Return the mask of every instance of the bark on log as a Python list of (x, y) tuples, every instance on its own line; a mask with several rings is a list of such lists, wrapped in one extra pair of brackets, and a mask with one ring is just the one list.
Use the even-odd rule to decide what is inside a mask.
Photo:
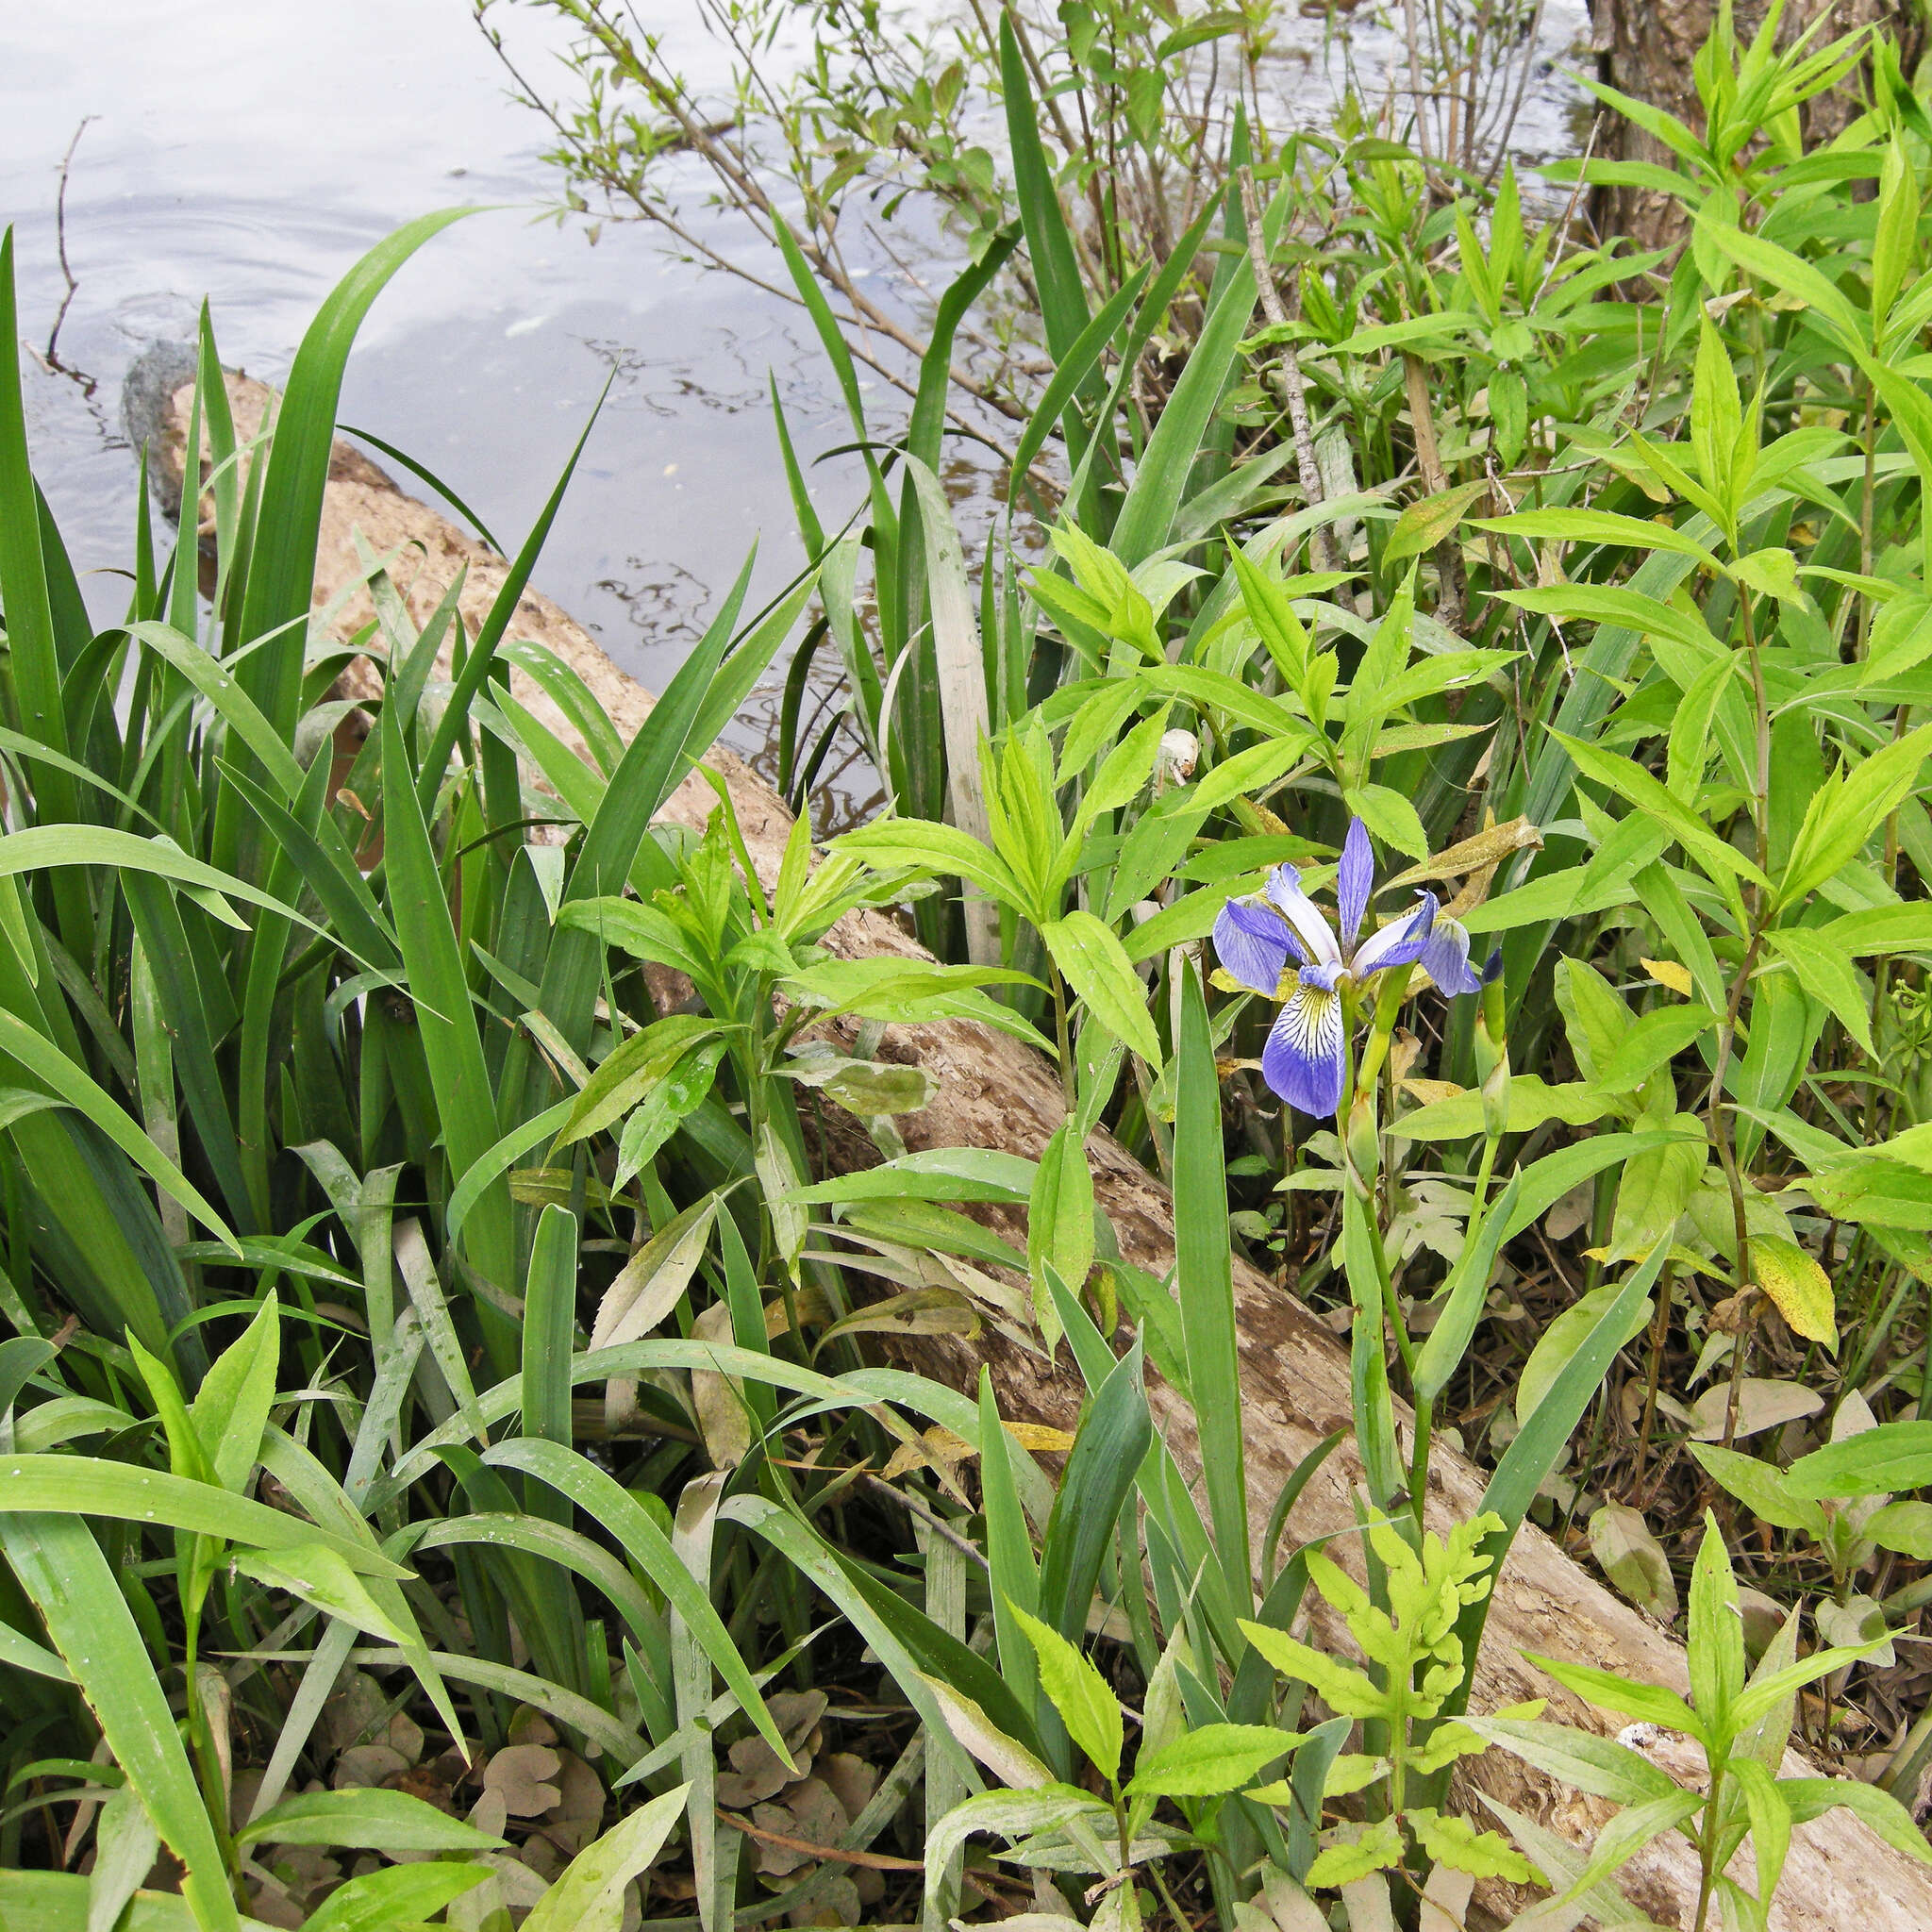
[[(1581, 1568), (1539, 1529), (1524, 1527), (1498, 1586), (1474, 1688), (1476, 1710), (1547, 1696), (1554, 1714), (1609, 1732), (1618, 1727), (1575, 1703), (1524, 1658), (1525, 1649), (1688, 1690), (1683, 1646)], [(1258, 1534), (1290, 1472), (1322, 1437), (1351, 1423), (1347, 1352), (1312, 1311), (1238, 1259), (1235, 1270), (1251, 1516)], [(1038, 1158), (1064, 1114), (1058, 1080), (1045, 1061), (1020, 1042), (969, 1022), (888, 1029), (882, 1054), (932, 1074), (940, 1095), (924, 1112), (900, 1118), (908, 1147), (983, 1146)], [(425, 619), (459, 567), (469, 570), (462, 609), (474, 625), (504, 576), (504, 563), (397, 488), (358, 453), (340, 443), (325, 498), (314, 600), (318, 608), (362, 575), (354, 531), (380, 555), (402, 547), (417, 567), (397, 566), (398, 584), (417, 622)], [(1924, 1932), (1932, 1925), (1932, 1869), (1891, 1848), (1841, 1810), (1797, 1830), (1772, 1925), (1779, 1932)], [(987, 1361), (1006, 1416), (1072, 1428), (1080, 1409), (1080, 1382), (1072, 1369), (1052, 1367), (991, 1333), (982, 1345), (940, 1339), (898, 1343), (917, 1367), (969, 1391)], [(1159, 1275), (1174, 1263), (1173, 1203), (1167, 1190), (1104, 1132), (1088, 1145), (1097, 1195), (1128, 1258)], [(515, 633), (543, 642), (579, 671), (623, 732), (634, 732), (653, 702), (564, 611), (533, 591), (519, 606)], [(1495, 1750), (1468, 1764), (1462, 1806), (1480, 1816), (1471, 1792), (1483, 1790), (1586, 1845), (1610, 1814), (1607, 1807), (1558, 1787)], [(1674, 1836), (1641, 1855), (1624, 1871), (1623, 1889), (1656, 1923), (1690, 1931), (1698, 1886), (1690, 1849)], [(779, 797), (737, 758), (720, 750), (708, 760), (728, 784), (754, 863), (768, 884), (774, 878), (791, 821)], [(1328, 1460), (1291, 1517), (1291, 1536), (1307, 1540), (1351, 1529), (1356, 1464), (1343, 1453)], [(835, 927), (826, 943), (846, 957), (924, 954), (889, 918), (863, 912)], [(1465, 1458), (1438, 1447), (1432, 1503), (1440, 1527), (1474, 1511), (1483, 1478)], [(1191, 1413), (1156, 1376), (1149, 1379), (1153, 1417), (1190, 1480), (1199, 1469)], [(180, 477), (189, 391), (178, 392), (155, 467)], [(701, 826), (716, 799), (695, 774), (672, 798), (665, 816)], [(855, 1126), (827, 1140), (830, 1166), (841, 1172), (880, 1158)], [(269, 392), (239, 376), (229, 384), (240, 434), (252, 434)], [(334, 620), (343, 638), (373, 613), (359, 591)], [(1478, 1906), (1506, 1918), (1518, 1902), (1500, 1888), (1478, 1889)], [(1818, 1766), (1791, 1752), (1785, 1775), (1817, 1775)], [(1676, 1745), (1665, 1743), (1657, 1760), (1682, 1773)], [(541, 694), (519, 682), (518, 695), (537, 709)]]
[[(1601, 79), (1624, 93), (1663, 109), (1701, 131), (1703, 121), (1692, 65), (1719, 13), (1718, 0), (1590, 0)], [(1779, 44), (1787, 45), (1824, 13), (1831, 16), (1822, 34), (1826, 40), (1874, 24), (1897, 41), (1909, 75), (1924, 46), (1924, 15), (1919, 0), (1789, 0), (1778, 28)], [(1668, 246), (1683, 239), (1687, 225), (1681, 203), (1649, 189), (1619, 188), (1599, 191), (1595, 222), (1601, 236), (1627, 236), (1641, 249)], [(1802, 111), (1807, 139), (1816, 144), (1835, 139), (1860, 111), (1865, 75), (1862, 66), (1838, 87), (1807, 103)], [(1669, 165), (1673, 158), (1658, 141), (1636, 125), (1611, 115), (1597, 150), (1607, 158)], [(1740, 40), (1748, 42), (1767, 16), (1768, 0), (1738, 0), (1733, 13)]]

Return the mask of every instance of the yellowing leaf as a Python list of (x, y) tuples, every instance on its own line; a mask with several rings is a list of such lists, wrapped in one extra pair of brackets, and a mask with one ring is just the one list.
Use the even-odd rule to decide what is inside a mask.
[(1646, 958), (1640, 960), (1643, 970), (1656, 982), (1687, 998), (1691, 995), (1693, 989), (1691, 976), (1687, 968), (1677, 962), (1657, 960)]
[(1774, 1302), (1794, 1333), (1835, 1349), (1838, 1341), (1833, 1287), (1819, 1261), (1792, 1241), (1761, 1236), (1753, 1240), (1749, 1248), (1754, 1282)]
[(1009, 1436), (1023, 1447), (1030, 1451), (1064, 1455), (1071, 1452), (1074, 1439), (1070, 1432), (1039, 1424), (1003, 1420), (1002, 1425)]
[(1391, 1868), (1401, 1862), (1404, 1848), (1398, 1822), (1392, 1815), (1368, 1824), (1343, 1824), (1322, 1835), (1326, 1844), (1307, 1869), (1305, 1881), (1311, 1889), (1345, 1885), (1376, 1871)]

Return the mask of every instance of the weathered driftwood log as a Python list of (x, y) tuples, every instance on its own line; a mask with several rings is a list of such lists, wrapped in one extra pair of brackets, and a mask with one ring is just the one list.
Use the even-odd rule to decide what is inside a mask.
[[(1525, 1527), (1501, 1577), (1476, 1676), (1475, 1707), (1481, 1711), (1541, 1695), (1556, 1714), (1614, 1731), (1617, 1724), (1586, 1711), (1524, 1658), (1527, 1650), (1688, 1690), (1683, 1646), (1601, 1584), (1535, 1527)], [(1351, 1422), (1349, 1366), (1344, 1348), (1312, 1312), (1238, 1259), (1235, 1272), (1252, 1521), (1263, 1524), (1288, 1474), (1323, 1437)], [(1058, 1078), (1032, 1049), (973, 1023), (951, 1022), (888, 1031), (884, 1054), (925, 1068), (938, 1086), (932, 1106), (900, 1121), (908, 1147), (983, 1146), (1037, 1158), (1063, 1116)], [(425, 620), (459, 568), (469, 572), (461, 608), (474, 627), (504, 577), (503, 562), (398, 489), (358, 452), (340, 444), (325, 504), (314, 601), (320, 608), (363, 575), (353, 532), (378, 554), (401, 553), (393, 574), (415, 619)], [(1840, 1809), (1797, 1831), (1773, 1925), (1785, 1932), (1923, 1932), (1932, 1925), (1932, 1870), (1887, 1845)], [(1080, 1405), (1079, 1378), (992, 1336), (981, 1346), (942, 1339), (900, 1343), (923, 1370), (970, 1389), (986, 1360), (1007, 1416), (1071, 1428)], [(1103, 1132), (1089, 1146), (1097, 1196), (1128, 1259), (1159, 1275), (1174, 1263), (1173, 1203), (1166, 1188)], [(636, 730), (653, 702), (563, 610), (533, 592), (520, 604), (514, 633), (544, 643), (578, 671), (625, 734)], [(1468, 1784), (1587, 1844), (1608, 1812), (1494, 1751), (1471, 1761)], [(1690, 1929), (1696, 1891), (1695, 1866), (1683, 1840), (1672, 1836), (1626, 1866), (1623, 1889), (1657, 1924)], [(791, 821), (777, 794), (732, 754), (720, 750), (708, 760), (728, 784), (754, 864), (773, 880)], [(1290, 1533), (1307, 1540), (1351, 1527), (1355, 1465), (1341, 1454), (1326, 1463), (1294, 1511)], [(920, 947), (889, 919), (869, 912), (846, 920), (827, 940), (841, 955), (920, 955)], [(1444, 1447), (1437, 1451), (1436, 1513), (1446, 1524), (1474, 1512), (1483, 1480), (1466, 1459)], [(1156, 1376), (1148, 1389), (1156, 1422), (1185, 1472), (1199, 1470), (1191, 1413)], [(178, 391), (156, 441), (155, 467), (180, 477), (189, 391)], [(715, 806), (715, 794), (694, 774), (672, 798), (666, 815), (696, 827)], [(240, 434), (252, 435), (268, 396), (260, 385), (234, 377), (230, 388)], [(829, 1140), (834, 1166), (864, 1166), (879, 1157), (857, 1133)], [(365, 593), (357, 592), (335, 619), (344, 637), (373, 614)], [(518, 675), (518, 695), (563, 733), (569, 727)], [(1785, 1774), (1816, 1775), (1818, 1767), (1792, 1752)]]

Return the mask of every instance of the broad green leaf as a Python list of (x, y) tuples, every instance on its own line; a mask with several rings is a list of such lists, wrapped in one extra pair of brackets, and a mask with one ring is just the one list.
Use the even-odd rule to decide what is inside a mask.
[(1716, 559), (1703, 544), (1669, 525), (1598, 510), (1555, 508), (1517, 512), (1501, 518), (1473, 520), (1473, 527), (1505, 536), (1664, 552), (1689, 557), (1717, 568)]
[(1191, 1797), (1221, 1795), (1250, 1782), (1267, 1767), (1288, 1754), (1300, 1740), (1298, 1734), (1268, 1726), (1210, 1723), (1185, 1731), (1174, 1741), (1141, 1757), (1125, 1789), (1128, 1796)]
[(1159, 1040), (1148, 1007), (1146, 989), (1115, 934), (1091, 913), (1076, 909), (1060, 919), (1051, 921), (1040, 929), (1058, 968), (1094, 1019), (1156, 1068), (1163, 1064)]
[(0, 1456), (0, 1490), (9, 1513), (101, 1516), (220, 1538), (242, 1546), (275, 1551), (318, 1542), (336, 1553), (358, 1574), (393, 1579), (410, 1574), (367, 1545), (321, 1530), (288, 1512), (204, 1483), (113, 1461), (57, 1454)]
[(241, 1492), (256, 1465), (261, 1439), (275, 1396), (280, 1350), (280, 1310), (275, 1296), (271, 1292), (242, 1336), (214, 1362), (196, 1395), (190, 1414), (216, 1480), (230, 1491)]
[(1907, 1421), (1886, 1424), (1840, 1440), (1797, 1459), (1785, 1474), (1786, 1487), (1794, 1497), (1831, 1498), (1912, 1491), (1932, 1485), (1932, 1421)]
[(491, 1851), (503, 1848), (505, 1840), (481, 1831), (404, 1791), (385, 1789), (347, 1789), (299, 1793), (251, 1819), (237, 1834), (237, 1843), (297, 1844), (398, 1852)]
[(1382, 556), (1387, 567), (1432, 550), (1453, 535), (1471, 506), (1490, 491), (1487, 479), (1461, 485), (1423, 498), (1405, 508), (1388, 537)]
[(1652, 1723), (1700, 1740), (1707, 1735), (1703, 1720), (1683, 1698), (1662, 1686), (1639, 1682), (1609, 1671), (1525, 1652), (1530, 1660), (1569, 1690), (1599, 1709), (1619, 1713), (1641, 1723)]
[(1530, 1765), (1586, 1792), (1629, 1807), (1669, 1795), (1675, 1788), (1670, 1776), (1634, 1750), (1612, 1740), (1574, 1726), (1543, 1721), (1470, 1716), (1460, 1721), (1490, 1743), (1511, 1753)]
[(1012, 1615), (1036, 1650), (1041, 1684), (1076, 1744), (1110, 1782), (1118, 1782), (1124, 1742), (1124, 1725), (1119, 1701), (1099, 1671), (1069, 1641), (1039, 1619), (1013, 1605)]
[[(1601, 1118), (1614, 1107), (1613, 1096), (1589, 1082), (1546, 1083), (1537, 1074), (1511, 1074), (1506, 1132), (1523, 1134), (1554, 1119), (1571, 1125), (1589, 1125)], [(1483, 1109), (1481, 1090), (1472, 1088), (1436, 1099), (1395, 1117), (1391, 1129), (1406, 1139), (1425, 1141), (1460, 1140), (1483, 1133)]]
[[(1566, 1366), (1621, 1295), (1622, 1284), (1609, 1283), (1591, 1291), (1547, 1324), (1520, 1374), (1515, 1399), (1519, 1424), (1528, 1421)], [(1643, 1330), (1651, 1315), (1651, 1304), (1646, 1299), (1636, 1306), (1624, 1319), (1624, 1343), (1632, 1340)]]
[(1771, 931), (1766, 937), (1774, 954), (1788, 962), (1807, 993), (1836, 1016), (1868, 1055), (1876, 1052), (1870, 1023), (1871, 988), (1851, 964), (1842, 946), (1834, 945), (1827, 932), (1807, 927), (1788, 927)]
[(1885, 820), (1915, 788), (1921, 765), (1932, 749), (1932, 724), (1924, 724), (1888, 742), (1833, 775), (1813, 796), (1775, 891), (1780, 907), (1795, 906), (1834, 876), (1864, 848)]
[(286, 1591), (387, 1641), (405, 1645), (410, 1639), (382, 1610), (339, 1551), (314, 1541), (274, 1550), (231, 1552), (230, 1559), (238, 1570), (273, 1589)]
[(391, 1932), (391, 1928), (433, 1917), (491, 1874), (487, 1865), (438, 1861), (390, 1866), (353, 1877), (334, 1890), (305, 1922), (304, 1932)]
[(1769, 890), (1770, 882), (1754, 863), (1720, 838), (1647, 771), (1633, 760), (1553, 729), (1550, 733), (1563, 747), (1582, 775), (1602, 784), (1658, 824), (1668, 826), (1675, 840), (1713, 880), (1722, 885), (1740, 875)]
[(1757, 1457), (1714, 1443), (1687, 1443), (1689, 1451), (1722, 1487), (1746, 1504), (1756, 1516), (1779, 1527), (1799, 1530), (1822, 1541), (1826, 1530), (1826, 1518), (1815, 1502), (1793, 1491), (1786, 1473)]
[(617, 1932), (623, 1919), (625, 1889), (653, 1864), (681, 1814), (690, 1788), (687, 1784), (662, 1793), (630, 1814), (582, 1851), (559, 1875), (524, 1924), (534, 1932)]
[(794, 1197), (800, 1203), (911, 1200), (938, 1202), (980, 1201), (1023, 1204), (1030, 1200), (1036, 1163), (1000, 1151), (973, 1148), (942, 1148), (904, 1155), (881, 1165), (798, 1190)]
[(1932, 1861), (1932, 1845), (1907, 1807), (1890, 1792), (1857, 1778), (1820, 1778), (1779, 1779), (1778, 1787), (1795, 1823), (1807, 1823), (1834, 1807), (1848, 1807), (1887, 1843), (1923, 1863)]

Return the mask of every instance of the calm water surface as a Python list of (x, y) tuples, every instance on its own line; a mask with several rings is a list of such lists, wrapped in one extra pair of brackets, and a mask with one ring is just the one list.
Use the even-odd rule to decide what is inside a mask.
[[(26, 359), (28, 422), (42, 482), (80, 570), (102, 573), (124, 565), (135, 510), (136, 458), (121, 430), (120, 386), (128, 364), (151, 341), (192, 338), (201, 298), (209, 299), (224, 360), (279, 381), (315, 306), (358, 256), (404, 220), (452, 203), (495, 204), (426, 245), (376, 301), (348, 370), (341, 418), (398, 444), (445, 478), (508, 544), (522, 540), (613, 368), (617, 379), (539, 571), (539, 583), (648, 685), (662, 687), (751, 545), (762, 537), (757, 590), (775, 591), (801, 562), (765, 395), (771, 371), (808, 458), (848, 434), (807, 326), (791, 308), (738, 280), (671, 260), (646, 225), (606, 225), (594, 247), (583, 226), (541, 218), (558, 185), (541, 159), (541, 124), (505, 95), (505, 75), (458, 0), (62, 0), (40, 7), (14, 0), (0, 14), (0, 219), (14, 223), (24, 341), (43, 353), (64, 292), (55, 222), (59, 161), (82, 122), (66, 194), (66, 255), (76, 285), (58, 339), (58, 370)], [(1324, 115), (1341, 68), (1324, 60), (1320, 23), (1283, 21), (1286, 57), (1276, 64), (1295, 119)], [(1564, 148), (1571, 92), (1546, 79), (1535, 89), (1518, 141), (1532, 156)], [(545, 20), (499, 7), (496, 18), (525, 70), (543, 84), (560, 42)], [(669, 30), (697, 65), (708, 58), (693, 0), (641, 0), (645, 25)], [(1357, 69), (1371, 79), (1395, 45), (1364, 8), (1354, 28)], [(1546, 66), (1573, 46), (1582, 19), (1578, 0), (1547, 13), (1541, 42)], [(854, 484), (836, 462), (814, 473), (826, 515), (842, 519)], [(125, 608), (120, 578), (87, 578), (97, 617), (108, 622)], [(748, 750), (768, 739), (769, 702), (737, 731)]]

